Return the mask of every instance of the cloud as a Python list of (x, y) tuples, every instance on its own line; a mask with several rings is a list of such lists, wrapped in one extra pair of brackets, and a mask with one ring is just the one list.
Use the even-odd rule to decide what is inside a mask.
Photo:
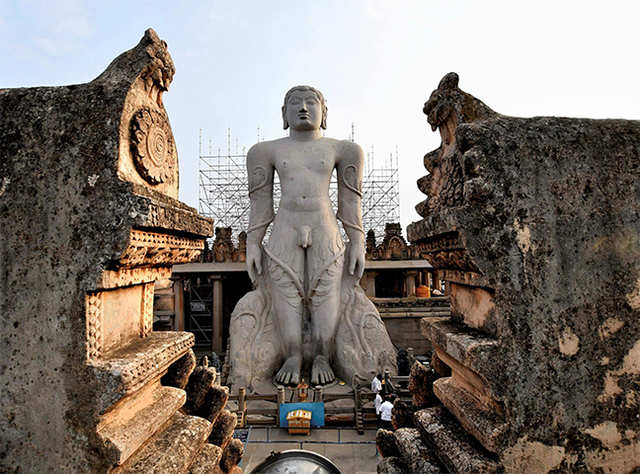
[(37, 48), (41, 50), (45, 53), (51, 56), (57, 56), (67, 50), (65, 46), (58, 42), (52, 37), (41, 36), (33, 38), (33, 42)]
[[(41, 0), (28, 4), (29, 13), (36, 16), (32, 28), (39, 33), (32, 41), (36, 48), (51, 56), (57, 56), (65, 52), (71, 51), (83, 47), (82, 42), (91, 37), (94, 31), (85, 5), (80, 0), (59, 0), (55, 2)], [(27, 10), (22, 13), (27, 15)]]

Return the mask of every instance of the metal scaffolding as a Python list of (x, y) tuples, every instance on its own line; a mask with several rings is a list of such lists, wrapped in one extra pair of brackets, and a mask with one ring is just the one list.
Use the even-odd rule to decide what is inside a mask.
[[(249, 212), (248, 182), (246, 168), (246, 149), (238, 150), (237, 140), (234, 152), (231, 146), (231, 131), (227, 130), (227, 153), (222, 152), (220, 148), (214, 153), (210, 143), (207, 152), (203, 150), (201, 133), (199, 151), (199, 212), (203, 215), (214, 219), (216, 227), (232, 227), (234, 240), (242, 230), (246, 230), (248, 226)], [(375, 162), (373, 146), (366, 155), (362, 188), (363, 194), (362, 206), (363, 224), (365, 231), (373, 229), (377, 237), (383, 236), (386, 223), (400, 221), (398, 158), (398, 150), (382, 163)], [(335, 170), (329, 186), (329, 196), (336, 212), (338, 192)], [(276, 173), (274, 181), (274, 206), (276, 213), (280, 198), (280, 184)], [(352, 129), (351, 141), (354, 134)]]

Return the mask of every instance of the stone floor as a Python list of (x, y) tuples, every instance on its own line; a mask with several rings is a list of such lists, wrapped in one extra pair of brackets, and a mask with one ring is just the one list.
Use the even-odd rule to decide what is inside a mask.
[(247, 474), (265, 459), (273, 451), (283, 451), (293, 449), (306, 449), (325, 456), (337, 465), (343, 473), (348, 474), (358, 473), (363, 474), (375, 473), (379, 458), (376, 449), (375, 439), (376, 429), (367, 429), (363, 435), (359, 435), (354, 429), (344, 428), (331, 428), (313, 429), (309, 436), (299, 435), (289, 435), (286, 429), (271, 427), (272, 428), (253, 427), (242, 431), (248, 430), (244, 454), (240, 466)]

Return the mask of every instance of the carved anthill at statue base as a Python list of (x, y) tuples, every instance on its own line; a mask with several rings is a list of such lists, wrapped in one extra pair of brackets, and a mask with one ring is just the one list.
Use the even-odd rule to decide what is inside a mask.
[[(321, 92), (307, 86), (297, 86), (287, 93), (283, 108), (284, 129), (291, 127), (290, 137), (257, 144), (248, 152), (247, 159), (251, 205), (249, 228), (247, 232), (247, 268), (256, 288), (240, 300), (232, 315), (230, 333), (231, 372), (229, 382), (234, 387), (252, 387), (275, 376), (275, 383), (296, 385), (301, 379), (303, 369), (310, 368), (312, 385), (331, 383), (338, 377), (350, 383), (357, 376), (368, 379), (381, 370), (396, 371), (395, 351), (379, 314), (358, 284), (364, 269), (365, 242), (361, 214), (361, 189), (363, 152), (355, 143), (322, 137), (319, 128), (326, 128), (326, 107)], [(338, 213), (334, 214), (328, 194), (328, 187), (334, 168), (338, 178)], [(282, 196), (277, 215), (273, 214), (273, 178), (277, 171), (280, 180)], [(337, 223), (339, 218), (350, 241), (347, 245), (343, 242)], [(262, 243), (267, 227), (273, 222), (271, 235), (266, 245)]]

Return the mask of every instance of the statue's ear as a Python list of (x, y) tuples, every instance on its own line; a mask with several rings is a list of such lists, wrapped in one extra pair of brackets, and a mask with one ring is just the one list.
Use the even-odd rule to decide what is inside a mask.
[(289, 128), (289, 125), (286, 116), (286, 108), (283, 104), (282, 109), (283, 127), (285, 130)]
[(324, 106), (322, 110), (322, 115), (321, 128), (325, 130), (327, 129), (327, 112), (328, 110), (326, 106)]

